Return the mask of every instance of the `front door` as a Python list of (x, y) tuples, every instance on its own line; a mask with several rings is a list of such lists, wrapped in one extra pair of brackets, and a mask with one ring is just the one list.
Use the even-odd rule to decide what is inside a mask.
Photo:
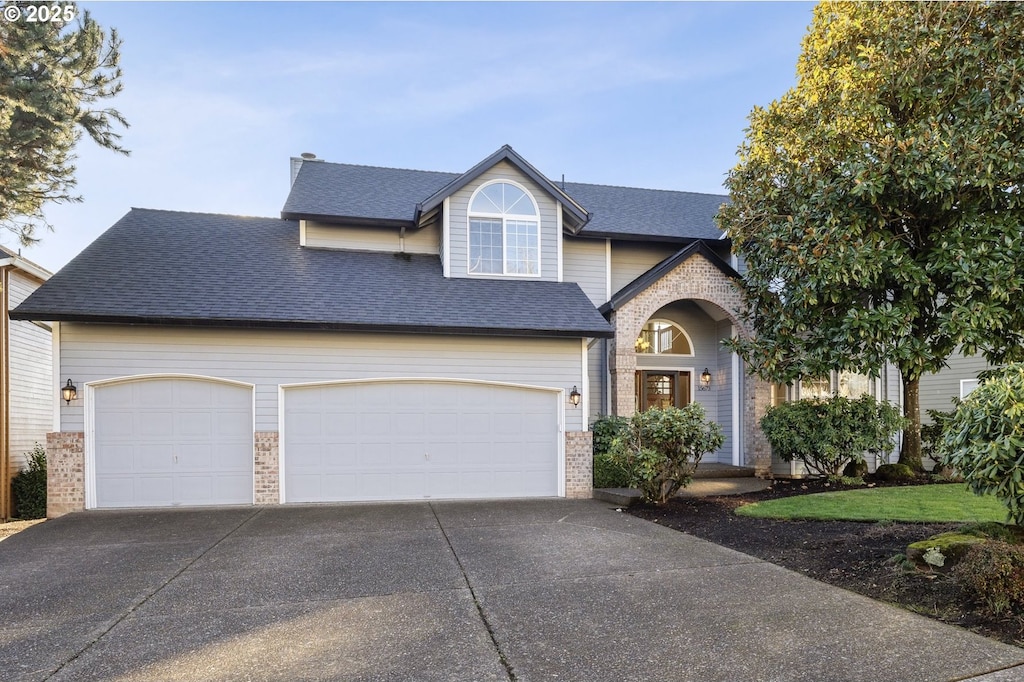
[(636, 374), (636, 389), (637, 407), (639, 411), (645, 411), (651, 408), (683, 407), (690, 403), (690, 372), (686, 372), (663, 370), (638, 370)]

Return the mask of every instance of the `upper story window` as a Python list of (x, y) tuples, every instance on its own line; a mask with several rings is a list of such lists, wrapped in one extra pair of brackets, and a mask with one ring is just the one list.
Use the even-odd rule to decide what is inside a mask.
[(682, 328), (668, 320), (651, 320), (645, 325), (635, 343), (635, 349), (636, 353), (659, 354), (693, 355), (692, 345), (688, 336)]
[(502, 181), (484, 185), (472, 196), (469, 207), (469, 260), (468, 271), (472, 274), (494, 274), (540, 276), (539, 217), (537, 205), (532, 196), (522, 188), (510, 182)]

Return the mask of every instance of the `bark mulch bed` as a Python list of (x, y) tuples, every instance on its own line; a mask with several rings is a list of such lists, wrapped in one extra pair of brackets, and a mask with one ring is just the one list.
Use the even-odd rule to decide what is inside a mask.
[(795, 495), (846, 489), (842, 486), (819, 481), (777, 481), (768, 490), (744, 495), (697, 498), (675, 498), (665, 505), (638, 505), (627, 510), (634, 515), (751, 555), (819, 580), (1018, 646), (1024, 646), (1024, 616), (993, 617), (961, 590), (951, 577), (934, 573), (908, 572), (893, 558), (904, 553), (908, 544), (958, 527), (963, 524), (877, 523), (817, 521), (786, 521), (741, 517), (732, 513), (736, 508), (747, 503)]

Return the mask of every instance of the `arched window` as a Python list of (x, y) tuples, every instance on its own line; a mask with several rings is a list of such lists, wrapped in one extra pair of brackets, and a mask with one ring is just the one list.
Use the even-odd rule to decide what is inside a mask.
[(634, 345), (636, 353), (661, 354), (672, 354), (693, 356), (693, 348), (690, 339), (684, 330), (674, 323), (666, 320), (649, 320), (642, 330)]
[(497, 274), (540, 276), (539, 223), (539, 211), (533, 197), (521, 187), (508, 181), (498, 181), (484, 185), (474, 193), (469, 206), (469, 258), (468, 271), (472, 274)]

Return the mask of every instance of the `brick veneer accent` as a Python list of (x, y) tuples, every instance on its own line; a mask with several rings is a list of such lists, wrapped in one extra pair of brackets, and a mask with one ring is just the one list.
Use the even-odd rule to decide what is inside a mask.
[[(737, 313), (742, 307), (742, 295), (732, 280), (702, 255), (695, 253), (623, 305), (611, 315), (610, 321), (615, 328), (615, 336), (609, 344), (609, 359), (612, 387), (612, 409), (614, 414), (628, 416), (635, 412), (635, 382), (636, 360), (634, 344), (644, 325), (660, 308), (679, 300), (700, 300), (710, 302), (723, 310), (742, 336), (748, 337), (752, 332), (740, 319)], [(745, 398), (741, 412), (743, 423), (745, 464), (754, 466), (759, 475), (767, 475), (770, 470), (770, 450), (758, 424), (770, 402), (770, 385), (748, 374), (744, 378), (742, 393)]]
[(275, 431), (256, 431), (254, 439), (254, 504), (259, 505), (279, 504), (280, 498), (279, 432)]
[(565, 493), (567, 498), (591, 498), (593, 493), (593, 459), (592, 432), (566, 431), (565, 436)]
[(49, 432), (46, 437), (47, 465), (47, 518), (55, 518), (71, 512), (85, 510), (84, 471), (84, 432)]

